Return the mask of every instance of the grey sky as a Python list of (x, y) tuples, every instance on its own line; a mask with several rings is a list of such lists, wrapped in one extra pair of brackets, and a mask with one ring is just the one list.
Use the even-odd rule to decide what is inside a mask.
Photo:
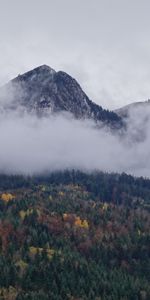
[(107, 108), (116, 108), (134, 101), (145, 100), (150, 98), (150, 22), (149, 14), (150, 12), (150, 0), (32, 0), (0, 0), (0, 84), (4, 83), (13, 77), (34, 67), (43, 64), (47, 64), (57, 70), (63, 69), (76, 78), (92, 100)]

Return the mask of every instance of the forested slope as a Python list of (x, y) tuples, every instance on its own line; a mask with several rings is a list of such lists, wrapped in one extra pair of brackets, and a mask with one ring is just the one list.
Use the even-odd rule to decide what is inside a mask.
[(125, 175), (96, 173), (88, 175), (80, 172), (69, 171), (38, 177), (7, 176), (1, 175), (0, 180), (0, 299), (14, 300), (33, 299), (39, 300), (54, 299), (64, 300), (71, 299), (99, 299), (104, 300), (111, 299), (115, 300), (126, 299), (150, 299), (149, 281), (150, 259), (149, 252), (150, 238), (149, 231), (150, 225), (149, 210), (150, 180), (138, 179)]

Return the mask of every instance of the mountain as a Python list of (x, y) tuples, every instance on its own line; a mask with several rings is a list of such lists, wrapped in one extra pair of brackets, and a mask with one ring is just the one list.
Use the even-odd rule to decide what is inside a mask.
[(119, 116), (122, 118), (126, 118), (131, 114), (134, 112), (141, 110), (145, 110), (145, 111), (150, 109), (150, 99), (149, 99), (146, 101), (135, 102), (127, 105), (115, 110), (114, 112)]
[(82, 119), (92, 119), (97, 122), (101, 121), (108, 124), (112, 127), (118, 127), (122, 126), (122, 121), (121, 117), (114, 112), (109, 111), (104, 109), (100, 106), (91, 101), (88, 97), (84, 92), (76, 80), (66, 73), (62, 71), (57, 72), (48, 66), (44, 65), (32, 70), (24, 74), (17, 77), (0, 89), (0, 99), (3, 106), (1, 109), (18, 109), (19, 106), (25, 109), (29, 112), (35, 112), (39, 115), (62, 112), (68, 112), (72, 114), (75, 118)]
[(135, 102), (125, 106), (119, 109), (115, 110), (115, 114), (116, 112), (122, 119), (124, 123), (127, 130), (126, 132), (132, 141), (133, 142), (142, 142), (146, 140), (147, 139), (150, 126), (150, 100), (148, 99), (147, 101)]

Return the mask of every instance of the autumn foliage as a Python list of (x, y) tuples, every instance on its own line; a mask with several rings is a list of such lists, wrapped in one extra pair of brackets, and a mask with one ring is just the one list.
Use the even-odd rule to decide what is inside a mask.
[(27, 179), (18, 177), (7, 179), (1, 178), (0, 211), (0, 300), (74, 300), (131, 300), (150, 300), (149, 273), (150, 267), (149, 244), (150, 239), (149, 195), (150, 187), (146, 181), (133, 182), (132, 178), (124, 176), (120, 179), (116, 177), (107, 177), (107, 175), (88, 176), (81, 173), (77, 174), (73, 173), (62, 173), (50, 177)]

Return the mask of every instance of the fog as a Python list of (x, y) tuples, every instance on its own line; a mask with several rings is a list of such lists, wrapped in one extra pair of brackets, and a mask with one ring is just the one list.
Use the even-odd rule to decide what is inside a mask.
[(78, 169), (90, 172), (96, 170), (100, 170), (110, 172), (124, 172), (140, 176), (150, 177), (150, 162), (149, 158), (150, 138), (150, 122), (149, 118), (150, 112), (149, 104), (135, 109), (131, 109), (127, 121), (127, 133), (123, 135), (113, 134), (108, 129), (96, 129), (94, 122), (88, 120), (84, 121), (75, 120), (71, 115), (64, 115), (62, 114), (39, 118), (35, 114), (23, 113), (18, 109), (17, 111), (1, 109), (0, 116), (0, 172), (10, 174), (36, 174), (47, 171), (51, 171), (67, 169)]

